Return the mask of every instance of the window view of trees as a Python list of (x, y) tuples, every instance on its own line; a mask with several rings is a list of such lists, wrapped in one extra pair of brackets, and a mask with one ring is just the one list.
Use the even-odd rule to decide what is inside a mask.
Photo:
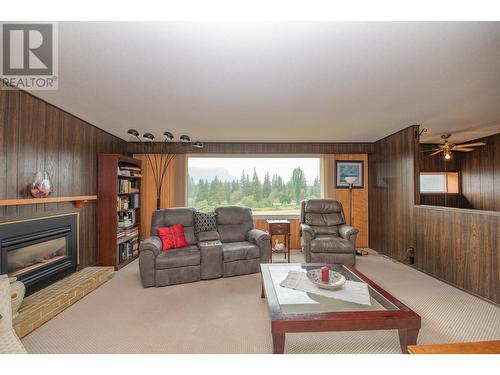
[(294, 167), (290, 177), (286, 180), (279, 174), (266, 171), (263, 178), (260, 178), (256, 167), (250, 175), (243, 170), (239, 178), (230, 177), (224, 168), (217, 168), (221, 175), (209, 176), (203, 176), (199, 169), (189, 168), (188, 187), (188, 203), (190, 207), (194, 207), (203, 211), (211, 211), (218, 205), (239, 205), (251, 207), (255, 211), (296, 211), (299, 207), (300, 201), (306, 198), (320, 197), (320, 181), (317, 170), (313, 171), (315, 176), (313, 180), (308, 182), (304, 170), (300, 167)]

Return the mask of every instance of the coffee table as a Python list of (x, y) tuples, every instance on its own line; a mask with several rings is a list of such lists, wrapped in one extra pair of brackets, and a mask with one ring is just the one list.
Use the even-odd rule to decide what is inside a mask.
[(353, 267), (345, 265), (330, 265), (331, 269), (341, 273), (348, 280), (366, 283), (369, 291), (371, 306), (364, 305), (282, 287), (280, 285), (290, 270), (300, 270), (305, 271), (315, 268), (320, 268), (324, 264), (261, 264), (262, 286), (262, 298), (267, 298), (268, 305), (270, 312), (274, 354), (284, 354), (285, 333), (339, 331), (380, 330), (397, 329), (399, 333), (399, 339), (402, 352), (408, 353), (407, 346), (416, 344), (417, 338), (421, 324), (420, 316)]

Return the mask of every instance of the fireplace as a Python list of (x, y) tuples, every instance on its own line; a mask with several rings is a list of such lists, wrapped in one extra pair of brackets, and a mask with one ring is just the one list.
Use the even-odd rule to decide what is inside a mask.
[(61, 215), (3, 223), (0, 223), (0, 274), (7, 274), (12, 277), (16, 277), (26, 285), (26, 294), (30, 294), (75, 271), (77, 265), (78, 243), (78, 213)]

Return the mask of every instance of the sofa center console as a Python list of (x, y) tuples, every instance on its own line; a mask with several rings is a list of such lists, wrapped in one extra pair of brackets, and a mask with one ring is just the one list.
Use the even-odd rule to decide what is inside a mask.
[(219, 240), (215, 240), (213, 241), (207, 241), (199, 242), (198, 245), (200, 250), (201, 260), (201, 279), (211, 279), (218, 278), (223, 276), (223, 251), (222, 242)]

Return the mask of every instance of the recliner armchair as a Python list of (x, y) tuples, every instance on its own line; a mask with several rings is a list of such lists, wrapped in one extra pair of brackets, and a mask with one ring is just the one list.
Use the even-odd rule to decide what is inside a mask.
[(305, 257), (306, 263), (323, 263), (328, 264), (339, 263), (351, 265), (355, 265), (355, 243), (357, 235), (359, 231), (351, 226), (345, 225), (345, 218), (341, 202), (330, 199), (309, 199), (301, 202), (300, 220), (301, 238), (301, 244)]

